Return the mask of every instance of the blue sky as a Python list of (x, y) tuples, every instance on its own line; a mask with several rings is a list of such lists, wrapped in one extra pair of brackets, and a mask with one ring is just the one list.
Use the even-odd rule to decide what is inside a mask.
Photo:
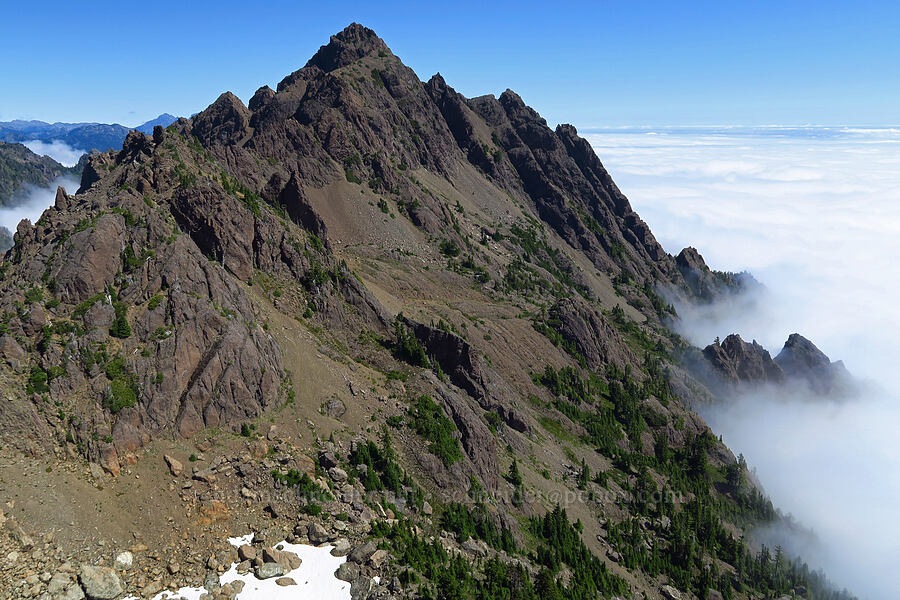
[(272, 2), (259, 9), (252, 2), (216, 2), (32, 2), (4, 8), (4, 35), (0, 43), (0, 120), (19, 118), (71, 121), (114, 121), (133, 126), (162, 112), (184, 115), (201, 110), (227, 89), (246, 100), (260, 85), (277, 83), (283, 76), (300, 67), (327, 38), (354, 20), (373, 28), (423, 80), (439, 70), (461, 93), (471, 96), (513, 88), (552, 123), (571, 122), (581, 128), (638, 125), (741, 124), (900, 124), (900, 8), (895, 2), (743, 2), (644, 2), (633, 0), (602, 2), (456, 2), (448, 7), (415, 2)]

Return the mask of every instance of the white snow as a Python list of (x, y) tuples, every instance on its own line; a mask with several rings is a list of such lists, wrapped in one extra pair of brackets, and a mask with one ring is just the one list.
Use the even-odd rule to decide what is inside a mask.
[[(220, 586), (239, 580), (244, 582), (244, 588), (237, 596), (237, 600), (350, 600), (350, 583), (339, 580), (333, 575), (339, 566), (346, 561), (346, 557), (334, 557), (330, 553), (334, 546), (314, 546), (282, 542), (275, 545), (282, 550), (298, 555), (302, 561), (301, 566), (285, 575), (293, 579), (297, 585), (289, 586), (279, 586), (276, 582), (277, 578), (258, 580), (251, 571), (241, 576), (237, 571), (237, 563), (233, 563), (227, 572), (220, 576)], [(164, 590), (152, 600), (172, 599), (197, 600), (208, 591), (202, 587), (185, 587), (173, 592)], [(227, 542), (236, 547), (251, 543), (253, 535), (249, 534), (241, 537), (228, 538)], [(134, 597), (130, 597), (125, 600), (139, 600)]]

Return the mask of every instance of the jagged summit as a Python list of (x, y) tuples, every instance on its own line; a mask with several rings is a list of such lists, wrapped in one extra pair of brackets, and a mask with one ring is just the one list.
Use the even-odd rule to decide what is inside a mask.
[(782, 349), (774, 360), (781, 368), (788, 377), (802, 378), (807, 381), (814, 391), (821, 394), (842, 395), (848, 393), (853, 386), (852, 378), (842, 361), (831, 361), (829, 357), (806, 338), (796, 332), (789, 336)]
[(389, 49), (383, 40), (372, 30), (358, 23), (354, 22), (340, 32), (332, 36), (328, 44), (322, 46), (308, 62), (306, 66), (315, 66), (326, 72), (330, 72), (350, 64), (372, 54), (389, 53)]
[(714, 372), (708, 374), (713, 386), (718, 380), (729, 386), (751, 387), (763, 384), (799, 383), (808, 387), (813, 394), (821, 396), (841, 397), (847, 395), (855, 385), (851, 376), (841, 360), (833, 362), (809, 340), (797, 333), (792, 333), (774, 360), (768, 351), (755, 341), (747, 343), (737, 334), (730, 335), (720, 342), (711, 344), (703, 350), (703, 355), (712, 367)]

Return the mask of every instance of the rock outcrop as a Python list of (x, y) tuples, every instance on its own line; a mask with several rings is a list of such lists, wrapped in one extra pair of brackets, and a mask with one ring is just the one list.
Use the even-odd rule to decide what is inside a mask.
[(720, 343), (715, 343), (708, 346), (703, 350), (703, 355), (712, 365), (725, 382), (732, 385), (745, 384), (774, 383), (783, 383), (785, 379), (784, 372), (772, 359), (768, 351), (754, 340), (750, 343), (745, 342), (738, 334), (731, 334)]
[(833, 395), (837, 396), (849, 394), (854, 386), (851, 376), (841, 360), (833, 362), (809, 340), (797, 333), (793, 333), (789, 337), (784, 346), (774, 360), (784, 372), (787, 377), (805, 381), (813, 392), (820, 395)]
[(750, 388), (764, 384), (791, 386), (801, 386), (817, 396), (844, 396), (850, 393), (855, 386), (853, 379), (841, 361), (833, 362), (810, 341), (799, 334), (795, 333), (790, 335), (779, 354), (773, 359), (767, 350), (755, 341), (748, 343), (734, 333), (721, 342), (709, 345), (702, 352), (704, 362), (692, 361), (692, 370), (709, 385), (728, 393), (737, 388)]

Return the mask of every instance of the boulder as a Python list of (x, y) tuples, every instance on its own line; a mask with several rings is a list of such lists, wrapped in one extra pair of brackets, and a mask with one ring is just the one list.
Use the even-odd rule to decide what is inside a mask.
[(351, 583), (357, 579), (360, 573), (359, 566), (355, 563), (347, 561), (341, 564), (335, 572), (335, 576), (337, 579)]
[(342, 483), (348, 481), (348, 474), (342, 468), (338, 467), (333, 467), (327, 471), (332, 480), (338, 483)]
[(311, 544), (321, 544), (327, 542), (330, 537), (327, 531), (320, 523), (310, 523), (307, 528), (307, 535)]
[(675, 588), (670, 585), (665, 585), (659, 588), (660, 593), (665, 600), (682, 600), (682, 596), (680, 592)]
[(92, 600), (112, 600), (121, 594), (124, 590), (122, 583), (118, 575), (114, 569), (108, 567), (96, 566), (82, 566), (79, 574), (79, 578), (83, 589), (87, 597)]
[(271, 562), (273, 563), (264, 563), (261, 565), (257, 566), (254, 572), (256, 577), (261, 580), (268, 579), (275, 577), (280, 577), (285, 574), (285, 570), (282, 564)]
[(378, 549), (374, 541), (371, 540), (359, 545), (352, 550), (347, 557), (348, 561), (360, 564), (365, 564)]
[(164, 459), (169, 469), (170, 473), (174, 476), (178, 476), (182, 473), (183, 469), (183, 464), (179, 461), (173, 457), (169, 455), (164, 455)]

